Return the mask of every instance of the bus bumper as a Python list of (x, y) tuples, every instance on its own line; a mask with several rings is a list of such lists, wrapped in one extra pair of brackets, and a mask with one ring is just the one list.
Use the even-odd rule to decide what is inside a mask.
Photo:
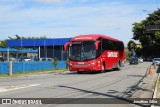
[(90, 65), (86, 66), (69, 66), (69, 70), (72, 72), (78, 71), (79, 72), (89, 72), (87, 71), (92, 72), (101, 70), (99, 66), (98, 68), (96, 65)]

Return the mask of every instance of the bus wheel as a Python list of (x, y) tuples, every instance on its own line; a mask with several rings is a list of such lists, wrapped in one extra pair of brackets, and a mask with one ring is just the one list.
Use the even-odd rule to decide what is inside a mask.
[(121, 65), (119, 61), (117, 65), (117, 70), (121, 70)]
[(105, 71), (105, 65), (103, 63), (101, 73), (104, 73)]

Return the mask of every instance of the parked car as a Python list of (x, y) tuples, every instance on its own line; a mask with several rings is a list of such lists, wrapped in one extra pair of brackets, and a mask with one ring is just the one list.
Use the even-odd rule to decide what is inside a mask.
[(6, 58), (8, 57), (4, 57), (4, 59), (3, 59), (5, 62), (10, 61), (16, 62), (16, 58), (12, 57)]
[(138, 58), (131, 58), (130, 60), (130, 64), (138, 64), (139, 62), (138, 63)]
[(143, 61), (147, 61), (147, 58), (145, 57), (143, 57)]
[(0, 56), (0, 62), (4, 62), (4, 58)]
[(153, 58), (152, 57), (148, 57), (147, 60), (148, 62), (152, 62)]
[(53, 59), (51, 58), (40, 58), (39, 61), (53, 61)]
[(140, 57), (139, 59), (138, 57), (138, 62), (141, 63), (143, 63), (143, 59)]
[(33, 60), (30, 58), (25, 58), (23, 59), (25, 62), (29, 62)]
[(155, 63), (156, 65), (160, 65), (160, 58), (154, 58), (152, 62), (153, 66)]
[(10, 61), (16, 62), (16, 58), (12, 57), (10, 57), (9, 60)]

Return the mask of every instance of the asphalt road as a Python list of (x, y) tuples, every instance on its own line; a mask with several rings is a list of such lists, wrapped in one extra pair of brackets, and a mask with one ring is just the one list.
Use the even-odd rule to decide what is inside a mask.
[[(139, 104), (130, 104), (128, 102), (129, 98), (151, 98), (153, 94), (154, 84), (155, 84), (157, 75), (156, 74), (154, 69), (153, 71), (153, 75), (148, 75), (146, 71), (148, 71), (147, 70), (151, 64), (151, 62), (146, 62), (136, 65), (131, 65), (127, 64), (119, 71), (108, 71), (105, 73), (100, 73), (88, 74), (90, 73), (82, 74), (72, 73), (60, 74), (56, 74), (56, 75), (51, 73), (47, 74), (35, 75), (26, 76), (15, 78), (0, 78), (0, 98), (62, 98), (61, 101), (66, 99), (62, 99), (64, 98), (75, 98), (75, 99), (71, 99), (70, 103), (72, 103), (72, 100), (77, 100), (76, 98), (87, 98), (89, 99), (80, 99), (83, 100), (93, 100), (90, 98), (96, 98), (94, 103), (92, 104), (87, 104), (88, 107), (93, 106), (97, 107), (98, 106), (104, 107), (109, 106), (118, 107), (143, 106), (145, 105)], [(50, 107), (54, 106), (67, 107), (74, 106), (79, 107), (84, 106), (84, 105), (77, 101), (79, 104), (58, 104), (50, 105), (52, 104), (40, 105), (28, 105), (30, 106), (37, 107), (42, 106)], [(108, 100), (113, 100), (113, 104), (96, 104), (96, 101), (101, 100), (104, 100), (101, 98), (112, 98)], [(0, 105), (1, 106), (11, 106), (9, 107), (15, 106), (22, 107), (29, 106), (27, 105)], [(117, 104), (116, 103), (117, 101), (123, 101), (127, 103), (129, 104)], [(86, 103), (84, 102), (82, 101), (82, 103)], [(63, 101), (61, 102), (64, 103)]]

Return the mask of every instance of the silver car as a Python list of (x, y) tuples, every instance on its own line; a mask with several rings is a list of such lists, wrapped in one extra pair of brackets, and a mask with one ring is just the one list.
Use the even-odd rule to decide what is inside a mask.
[(153, 66), (155, 64), (156, 65), (160, 65), (160, 58), (154, 58), (152, 62)]
[(40, 58), (39, 61), (53, 61), (53, 59), (51, 58)]
[(143, 59), (140, 57), (139, 59), (138, 57), (138, 62), (143, 63)]

